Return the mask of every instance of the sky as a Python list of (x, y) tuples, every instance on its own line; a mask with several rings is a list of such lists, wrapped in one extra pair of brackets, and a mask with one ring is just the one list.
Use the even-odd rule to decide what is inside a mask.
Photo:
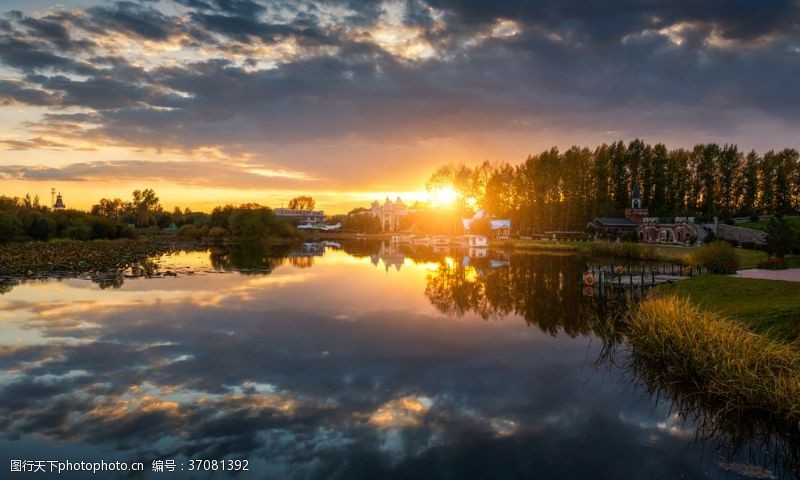
[(207, 211), (217, 204), (255, 202), (277, 207), (299, 194), (311, 194), (332, 214), (390, 195), (422, 199), (425, 180), (437, 166), (455, 162), (522, 162), (527, 156), (555, 145), (562, 148), (638, 138), (676, 148), (703, 142), (733, 143), (756, 151), (800, 146), (800, 0), (708, 0), (699, 2), (660, 0), (562, 0), (485, 2), (481, 0), (327, 1), (261, 0), (60, 0), (1, 0), (0, 5), (0, 195), (36, 194), (49, 201), (51, 187), (62, 192), (68, 207), (87, 208), (102, 196), (128, 198), (133, 188), (154, 188), (165, 206), (179, 205)]

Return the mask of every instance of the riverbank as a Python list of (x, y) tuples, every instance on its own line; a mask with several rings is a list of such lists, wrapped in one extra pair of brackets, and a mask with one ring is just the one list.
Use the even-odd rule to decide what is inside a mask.
[[(634, 243), (622, 243), (599, 241), (557, 241), (518, 239), (507, 239), (490, 241), (490, 247), (521, 251), (550, 251), (583, 253), (598, 256), (634, 260), (662, 261), (688, 265), (692, 264), (692, 252), (698, 247), (690, 247), (663, 245), (653, 245)], [(739, 268), (746, 269), (755, 268), (759, 262), (767, 258), (767, 254), (763, 251), (737, 248), (736, 253), (739, 263)]]
[[(676, 293), (646, 299), (634, 309), (625, 327), (632, 365), (651, 390), (665, 389), (681, 405), (689, 405), (684, 411), (692, 411), (692, 406), (703, 405), (703, 410), (711, 413), (712, 422), (740, 422), (746, 418), (755, 425), (761, 420), (788, 428), (791, 435), (796, 435), (800, 427), (800, 350), (797, 343), (775, 339), (775, 332), (768, 336), (753, 333), (747, 324), (701, 307), (693, 301)], [(692, 287), (699, 291), (699, 284)]]
[(674, 296), (688, 300), (702, 309), (719, 314), (732, 322), (740, 324), (752, 332), (765, 335), (779, 341), (797, 341), (800, 337), (800, 283), (719, 275), (705, 275), (686, 280), (675, 284), (658, 286), (655, 291), (656, 297)]
[[(0, 243), (0, 276), (15, 277), (77, 276), (88, 274), (120, 272), (134, 266), (143, 264), (150, 258), (178, 251), (204, 249), (216, 245), (231, 246), (239, 243), (229, 238), (225, 242), (211, 243), (200, 241), (180, 240), (172, 236), (157, 235), (131, 239), (79, 241), (75, 240), (61, 240)], [(264, 239), (264, 244), (268, 246), (286, 245), (290, 241), (282, 239)]]

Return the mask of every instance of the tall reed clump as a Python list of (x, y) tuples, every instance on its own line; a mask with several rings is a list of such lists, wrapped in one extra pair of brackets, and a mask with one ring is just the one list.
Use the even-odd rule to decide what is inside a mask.
[(653, 373), (661, 384), (682, 384), (688, 387), (686, 395), (712, 399), (718, 406), (718, 413), (726, 415), (765, 415), (800, 428), (800, 350), (796, 345), (774, 341), (752, 333), (741, 326), (714, 313), (702, 311), (685, 299), (673, 296), (665, 296), (647, 299), (634, 309), (629, 319), (627, 336), (634, 361)]
[(636, 243), (622, 242), (611, 242), (604, 241), (592, 243), (589, 248), (589, 253), (598, 256), (637, 260), (658, 260), (659, 256), (656, 250), (652, 247)]
[(735, 273), (738, 268), (738, 258), (734, 247), (727, 241), (713, 241), (696, 249), (692, 253), (692, 263), (706, 267), (711, 273), (724, 274), (730, 274)]

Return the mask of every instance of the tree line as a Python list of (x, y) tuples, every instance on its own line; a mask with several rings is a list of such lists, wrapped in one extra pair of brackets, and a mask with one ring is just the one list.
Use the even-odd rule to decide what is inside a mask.
[(458, 164), (445, 165), (434, 172), (427, 185), (430, 190), (450, 185), (457, 193), (457, 208), (465, 213), (482, 207), (497, 217), (509, 218), (519, 232), (582, 229), (591, 218), (601, 216), (618, 216), (630, 205), (635, 185), (640, 187), (642, 204), (654, 216), (685, 216), (725, 218), (766, 214), (792, 214), (800, 212), (800, 157), (795, 149), (771, 150), (763, 154), (752, 151), (744, 154), (736, 145), (700, 144), (690, 149), (669, 149), (663, 144), (651, 145), (637, 138), (627, 144), (621, 141), (592, 148), (574, 146), (561, 153), (556, 147), (531, 156), (520, 164), (486, 162), (475, 167)]
[[(229, 237), (253, 239), (272, 237), (287, 238), (298, 236), (294, 225), (276, 216), (272, 209), (258, 204), (250, 204), (218, 206), (210, 213), (194, 212), (187, 208), (176, 207), (171, 211), (163, 208), (157, 195), (152, 189), (137, 190), (132, 192), (130, 200), (101, 198), (88, 212), (75, 209), (56, 210), (42, 204), (37, 196), (14, 197), (0, 196), (0, 243), (11, 241), (42, 240), (61, 238), (78, 240), (134, 238), (140, 233), (156, 233), (165, 230), (174, 231), (180, 239), (194, 240)], [(303, 196), (292, 200), (302, 209), (312, 209), (315, 203), (311, 197)]]

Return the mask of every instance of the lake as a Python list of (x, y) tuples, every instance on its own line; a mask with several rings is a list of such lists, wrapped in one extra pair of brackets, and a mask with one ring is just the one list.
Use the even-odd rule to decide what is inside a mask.
[[(777, 451), (749, 443), (732, 450), (727, 431), (707, 439), (702, 419), (680, 409), (668, 395), (653, 396), (627, 367), (624, 345), (610, 353), (598, 332), (597, 316), (618, 307), (618, 299), (585, 297), (577, 284), (586, 260), (576, 255), (408, 251), (378, 241), (345, 245), (307, 244), (297, 249), (225, 248), (176, 254), (153, 260), (149, 270), (170, 274), (91, 279), (6, 280), (0, 298), (0, 369), (0, 444), (3, 478), (90, 478), (87, 473), (8, 473), (11, 460), (142, 462), (145, 473), (127, 472), (129, 478), (268, 478), (292, 479), (471, 478), (647, 479), (676, 478), (769, 478), (793, 473), (771, 465)], [(204, 472), (219, 460), (239, 472)], [(154, 460), (175, 466), (173, 472), (152, 472)], [(105, 472), (91, 478), (120, 478), (119, 472)]]

